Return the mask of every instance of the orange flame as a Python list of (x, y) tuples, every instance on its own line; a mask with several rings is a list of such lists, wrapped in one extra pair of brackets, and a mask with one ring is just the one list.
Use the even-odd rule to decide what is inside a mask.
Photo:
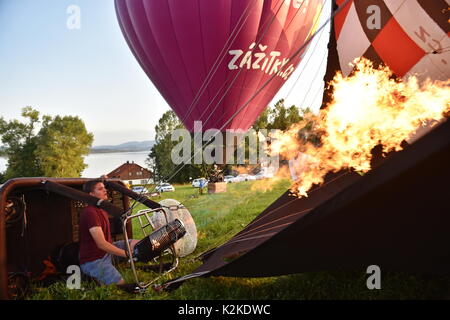
[[(422, 84), (413, 76), (404, 81), (395, 80), (388, 67), (373, 68), (372, 63), (364, 58), (356, 62), (356, 72), (347, 78), (338, 72), (331, 83), (334, 87), (333, 101), (316, 116), (312, 116), (293, 126), (286, 132), (279, 132), (270, 146), (271, 152), (277, 152), (284, 157), (292, 159), (303, 153), (307, 163), (291, 190), (297, 196), (307, 196), (307, 191), (315, 184), (321, 184), (325, 175), (329, 172), (336, 172), (343, 169), (352, 169), (362, 172), (370, 171), (371, 150), (380, 143), (383, 148), (383, 152), (398, 151), (402, 149), (400, 144), (414, 135), (418, 128), (424, 125), (434, 125), (443, 119), (450, 110), (450, 81), (433, 81), (427, 80)], [(322, 133), (320, 147), (308, 142), (300, 143), (298, 137), (299, 132), (307, 123), (313, 121), (316, 130)]]

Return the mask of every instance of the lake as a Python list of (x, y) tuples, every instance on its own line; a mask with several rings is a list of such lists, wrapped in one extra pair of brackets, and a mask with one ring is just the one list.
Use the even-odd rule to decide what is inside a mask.
[[(85, 162), (88, 166), (82, 174), (82, 177), (92, 178), (101, 176), (110, 172), (122, 164), (128, 161), (132, 162), (133, 161), (143, 167), (146, 168), (145, 160), (150, 152), (148, 151), (142, 151), (138, 152), (125, 152), (103, 153), (98, 153), (90, 154), (85, 158)], [(0, 172), (6, 170), (7, 163), (7, 159), (3, 157), (0, 157)]]

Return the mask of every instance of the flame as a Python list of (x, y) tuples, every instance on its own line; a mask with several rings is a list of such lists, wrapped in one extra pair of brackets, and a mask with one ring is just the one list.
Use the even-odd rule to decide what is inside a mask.
[[(353, 75), (345, 77), (339, 72), (330, 84), (334, 86), (333, 101), (317, 115), (311, 115), (284, 132), (277, 132), (270, 147), (272, 153), (278, 153), (288, 159), (296, 158), (301, 154), (306, 155), (304, 168), (291, 190), (297, 196), (307, 196), (307, 191), (315, 184), (321, 184), (325, 175), (329, 172), (335, 172), (345, 169), (353, 169), (360, 172), (368, 172), (371, 168), (370, 162), (372, 157), (371, 150), (380, 143), (384, 153), (402, 150), (401, 142), (412, 137), (422, 125), (434, 125), (443, 119), (450, 110), (450, 81), (434, 81), (427, 80), (421, 84), (416, 77), (412, 76), (403, 81), (395, 80), (389, 68), (385, 67), (374, 68), (370, 60), (362, 59), (356, 62), (356, 68)], [(298, 139), (300, 131), (307, 125), (314, 123), (314, 131), (321, 133), (319, 146), (310, 142), (302, 143)]]

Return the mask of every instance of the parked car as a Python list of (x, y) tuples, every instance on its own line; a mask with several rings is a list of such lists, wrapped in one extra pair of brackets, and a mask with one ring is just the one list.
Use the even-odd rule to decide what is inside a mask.
[(234, 176), (233, 182), (241, 182), (245, 181), (245, 180), (244, 176), (243, 176), (239, 174), (239, 176), (238, 174), (235, 178)]
[(149, 193), (148, 189), (143, 186), (135, 186), (130, 189), (134, 192), (141, 194), (145, 194)]
[(175, 191), (175, 189), (171, 184), (167, 183), (163, 183), (159, 185), (154, 189), (158, 192), (171, 192)]
[(197, 178), (192, 181), (192, 186), (195, 188), (200, 188), (200, 186), (205, 187), (209, 184), (208, 183), (207, 179), (203, 178)]
[(269, 178), (273, 178), (274, 176), (275, 175), (271, 172), (267, 171), (263, 171), (259, 172), (259, 173), (255, 175), (256, 180), (259, 180)]
[(246, 174), (241, 174), (236, 177), (237, 179), (238, 177), (239, 182), (242, 181), (251, 181), (256, 180), (256, 177), (252, 175)]
[(255, 175), (256, 180), (258, 180), (265, 179), (266, 177), (264, 173), (263, 172), (259, 172), (259, 173)]
[(234, 181), (235, 177), (231, 175), (228, 175), (224, 176), (224, 182), (228, 183), (232, 183), (237, 181)]

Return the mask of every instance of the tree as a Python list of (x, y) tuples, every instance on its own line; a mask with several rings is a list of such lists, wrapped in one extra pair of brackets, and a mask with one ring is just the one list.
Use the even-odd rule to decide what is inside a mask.
[[(180, 129), (184, 126), (173, 111), (167, 111), (161, 118), (155, 128), (156, 134), (155, 143), (146, 161), (149, 166), (151, 165), (155, 174), (156, 180), (162, 181), (170, 178), (170, 181), (181, 182), (188, 182), (189, 178), (206, 177), (213, 168), (213, 165), (201, 164), (185, 164), (175, 165), (172, 160), (171, 152), (180, 141), (172, 141), (172, 132), (176, 129)], [(300, 110), (294, 105), (288, 108), (285, 107), (284, 100), (279, 100), (273, 108), (267, 107), (253, 124), (253, 128), (256, 132), (262, 129), (272, 129), (287, 130), (290, 126), (303, 120), (303, 115), (310, 110)], [(243, 141), (246, 159), (250, 152), (256, 150), (250, 150), (250, 143), (248, 143), (248, 137), (245, 137), (245, 142)], [(309, 129), (314, 126), (311, 122), (300, 134), (299, 138), (308, 138)], [(224, 165), (222, 168), (225, 174), (231, 172), (232, 165)], [(191, 157), (194, 151), (193, 139), (191, 139)], [(237, 160), (237, 148), (233, 157)]]
[(261, 129), (268, 129), (269, 125), (270, 109), (270, 107), (266, 107), (254, 123), (252, 127), (254, 130), (258, 132)]
[(276, 129), (284, 131), (288, 129), (292, 125), (302, 120), (302, 118), (300, 115), (299, 110), (294, 104), (290, 108), (286, 108), (284, 104), (284, 99), (280, 99), (271, 110), (270, 119), (271, 117), (271, 125), (270, 129)]
[(299, 143), (311, 143), (316, 146), (320, 146), (322, 133), (317, 128), (317, 115), (314, 115), (309, 108), (303, 109), (299, 109), (294, 105), (288, 108), (285, 107), (283, 98), (272, 107), (268, 106), (256, 121), (252, 127), (257, 131), (262, 129), (273, 130), (271, 129), (285, 131), (295, 124), (299, 124), (298, 131), (298, 137)]
[[(299, 109), (294, 105), (288, 108), (285, 107), (284, 103), (284, 99), (280, 99), (273, 107), (268, 106), (264, 111), (258, 118), (253, 125), (253, 129), (257, 131), (261, 129), (276, 129), (284, 131), (288, 129), (292, 125), (299, 122), (303, 119)], [(305, 110), (301, 110), (302, 112)]]
[[(5, 179), (17, 177), (41, 176), (58, 177), (79, 177), (86, 166), (84, 162), (84, 156), (88, 154), (93, 141), (93, 133), (88, 133), (82, 120), (77, 117), (67, 116), (59, 116), (53, 117), (45, 116), (40, 120), (39, 112), (29, 107), (22, 109), (22, 115), (27, 121), (23, 123), (17, 120), (7, 121), (0, 117), (0, 130), (1, 140), (5, 147), (4, 151), (8, 159), (8, 165), (5, 175)], [(37, 124), (41, 124), (40, 129), (36, 134)]]
[(42, 127), (37, 136), (38, 145), (35, 151), (35, 155), (39, 161), (40, 166), (42, 171), (45, 176), (56, 177), (79, 177), (86, 167), (83, 156), (88, 155), (93, 141), (93, 135), (87, 131), (83, 121), (80, 118), (71, 116), (57, 116), (53, 118), (49, 116), (43, 116)]
[(171, 141), (171, 134), (173, 130), (184, 128), (181, 122), (173, 111), (166, 111), (159, 120), (155, 128), (156, 135), (155, 136), (155, 143), (149, 155), (148, 164), (153, 162), (156, 180), (162, 181), (170, 177), (176, 170), (176, 166), (171, 159), (171, 151), (177, 142)]
[(22, 115), (27, 121), (25, 124), (15, 119), (8, 122), (1, 118), (0, 119), (0, 133), (4, 147), (4, 152), (8, 159), (8, 166), (5, 172), (5, 179), (8, 179), (21, 176), (42, 176), (43, 174), (38, 162), (34, 154), (37, 147), (37, 140), (34, 133), (36, 125), (39, 121), (39, 113), (30, 107), (27, 107), (22, 110)]
[[(213, 165), (201, 164), (181, 164), (177, 165), (173, 163), (171, 155), (172, 149), (180, 142), (176, 141), (172, 141), (172, 132), (177, 129), (183, 129), (184, 127), (180, 120), (173, 111), (168, 111), (163, 114), (155, 128), (155, 143), (146, 161), (147, 164), (152, 166), (157, 181), (163, 181), (168, 179), (172, 182), (188, 182), (190, 178), (205, 177)], [(191, 138), (191, 156), (193, 155), (194, 149), (193, 145), (194, 141)]]

